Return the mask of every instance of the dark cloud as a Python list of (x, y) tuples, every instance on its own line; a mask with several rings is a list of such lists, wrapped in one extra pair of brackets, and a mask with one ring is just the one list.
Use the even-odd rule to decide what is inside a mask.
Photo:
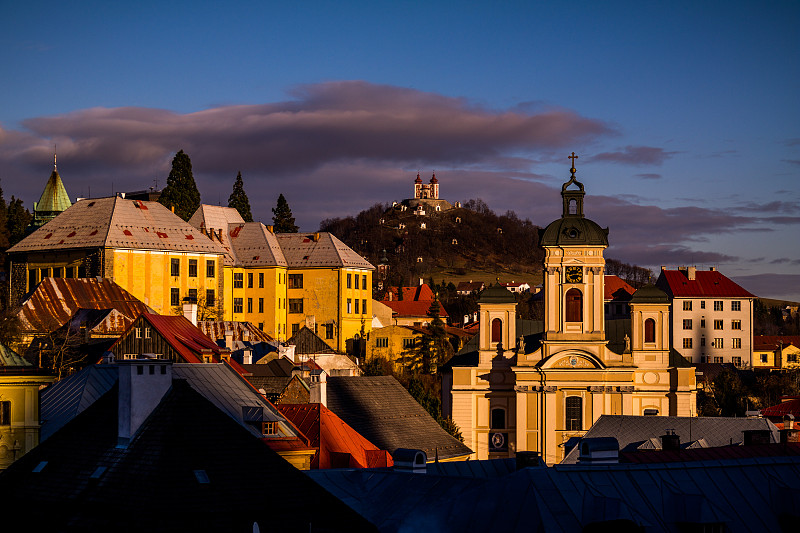
[(764, 203), (748, 202), (739, 206), (739, 210), (750, 212), (760, 212), (785, 213), (800, 213), (800, 202), (771, 201), (773, 202)]
[(661, 179), (662, 175), (661, 174), (653, 173), (642, 173), (634, 175), (639, 178), (648, 180)]
[(781, 161), (786, 162), (795, 165), (800, 165), (800, 160), (790, 159), (784, 159)]
[(668, 152), (661, 148), (644, 146), (626, 146), (622, 150), (615, 152), (604, 152), (589, 158), (588, 161), (596, 161), (609, 162), (633, 165), (661, 165), (666, 160), (679, 152)]
[(734, 281), (757, 296), (762, 297), (793, 301), (800, 301), (800, 274), (774, 274), (769, 273), (753, 275), (737, 276), (730, 277)]
[(783, 264), (800, 265), (800, 259), (793, 259), (787, 258), (783, 257), (785, 258), (780, 258), (770, 261), (770, 264)]
[(785, 145), (791, 147), (796, 146), (800, 146), (800, 138), (790, 138), (792, 139), (788, 139), (785, 143)]

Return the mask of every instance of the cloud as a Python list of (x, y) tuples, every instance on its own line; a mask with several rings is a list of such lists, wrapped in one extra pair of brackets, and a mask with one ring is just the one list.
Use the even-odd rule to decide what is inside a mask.
[(800, 138), (791, 138), (786, 140), (785, 145), (789, 147), (798, 146), (800, 146)]
[(763, 274), (730, 277), (731, 279), (752, 293), (760, 297), (770, 298), (793, 301), (800, 301), (800, 274), (778, 274), (767, 273)]
[(795, 165), (800, 165), (800, 160), (794, 159), (784, 159), (781, 161), (786, 162)]
[(761, 212), (784, 213), (800, 213), (800, 202), (771, 201), (773, 202), (762, 203), (750, 202), (744, 203), (739, 206), (740, 210), (748, 212)]
[(793, 259), (787, 258), (783, 257), (785, 258), (780, 258), (770, 261), (770, 264), (783, 264), (800, 265), (800, 259)]
[(609, 162), (633, 165), (661, 165), (666, 160), (679, 152), (665, 152), (662, 148), (643, 146), (626, 146), (621, 151), (613, 152), (604, 152), (589, 158), (589, 161), (596, 161)]
[(643, 179), (650, 180), (661, 179), (662, 175), (661, 174), (653, 173), (639, 173), (641, 174), (637, 174), (634, 176)]

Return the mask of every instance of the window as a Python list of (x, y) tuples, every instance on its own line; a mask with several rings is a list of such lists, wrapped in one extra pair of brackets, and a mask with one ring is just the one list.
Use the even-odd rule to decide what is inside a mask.
[(298, 333), (300, 324), (294, 323), (296, 324), (292, 324), (291, 331), (292, 336), (296, 335)]
[(247, 311), (248, 313), (252, 313), (253, 311), (253, 299), (251, 298), (247, 298)]
[(28, 289), (31, 290), (36, 286), (37, 280), (37, 271), (34, 269), (30, 269), (28, 272)]
[(170, 291), (170, 305), (174, 306), (178, 306), (180, 303), (179, 289), (177, 288), (171, 288)]
[(274, 435), (278, 433), (278, 423), (274, 421), (269, 422), (262, 422), (262, 435)]
[(569, 431), (580, 431), (582, 428), (582, 399), (577, 396), (568, 396), (565, 401), (566, 427), (565, 429)]
[(303, 274), (288, 274), (288, 288), (290, 289), (303, 288)]
[(714, 311), (723, 311), (723, 301), (714, 301)]
[(151, 329), (147, 327), (145, 327), (144, 330), (144, 338), (148, 339), (151, 338)]
[(580, 290), (576, 288), (573, 288), (566, 292), (566, 322), (582, 322), (582, 294)]
[(191, 302), (196, 303), (197, 303), (197, 289), (189, 289), (188, 292), (188, 297)]
[(197, 277), (198, 275), (198, 261), (195, 259), (189, 259), (188, 269), (189, 269), (188, 273), (189, 277)]
[(264, 288), (264, 273), (262, 272), (261, 271), (258, 275), (258, 280), (259, 288)]
[(259, 298), (258, 303), (258, 312), (260, 313), (264, 313), (264, 300), (263, 298)]
[(731, 327), (732, 330), (740, 330), (742, 329), (741, 324), (741, 320), (732, 320)]
[(77, 277), (80, 278), (85, 278), (86, 276), (86, 266), (84, 265), (80, 265), (78, 266), (78, 270)]
[(692, 328), (692, 319), (683, 319), (683, 329), (686, 330), (691, 330)]
[(362, 288), (363, 290), (367, 290), (367, 275), (362, 275)]
[(215, 265), (216, 265), (214, 260), (207, 260), (206, 263), (206, 277), (209, 278), (214, 278), (215, 276)]
[(206, 305), (207, 307), (211, 307), (215, 305), (215, 290), (213, 289), (207, 289), (206, 292)]
[(692, 338), (684, 338), (683, 341), (683, 348), (686, 349), (690, 349), (692, 348), (693, 340)]
[(797, 354), (787, 354), (786, 359), (788, 364), (789, 363), (793, 363), (797, 362)]
[(692, 309), (692, 301), (683, 301), (683, 310), (686, 311), (691, 311)]
[(733, 338), (732, 341), (732, 348), (735, 349), (741, 349), (741, 338)]
[(491, 343), (498, 343), (502, 341), (502, 320), (499, 318), (494, 318), (491, 323)]
[(705, 303), (705, 301), (700, 301), (700, 307), (701, 309), (705, 309), (706, 308)]
[(49, 277), (49, 268), (43, 268), (40, 270), (41, 274), (41, 279), (43, 280), (48, 277)]
[(248, 273), (247, 277), (248, 281), (248, 288), (253, 288), (254, 284), (254, 277), (253, 273)]
[(334, 337), (334, 324), (325, 324), (325, 338), (328, 339), (333, 339)]
[(243, 311), (243, 298), (234, 298), (234, 306), (233, 312), (236, 313), (242, 313)]
[(175, 277), (180, 276), (180, 259), (178, 258), (173, 258), (170, 260), (171, 276)]
[(75, 268), (73, 267), (66, 267), (65, 277), (68, 278), (74, 278), (75, 276)]
[(415, 344), (415, 340), (412, 336), (412, 338), (404, 338), (403, 341), (403, 348), (405, 349), (409, 349), (414, 348)]
[(379, 337), (377, 338), (376, 339), (376, 347), (381, 348), (387, 348), (388, 346), (388, 337)]
[(2, 401), (0, 404), (0, 426), (7, 426), (11, 425), (11, 401)]
[(713, 362), (716, 363), (723, 363), (723, 357), (719, 356), (714, 356), (713, 358)]
[(347, 313), (352, 313), (352, 301), (349, 297), (346, 302), (346, 309)]
[(346, 286), (348, 289), (352, 288), (352, 277), (351, 273), (347, 273), (346, 278)]
[(356, 299), (354, 300), (355, 308), (354, 310), (355, 314), (360, 314), (360, 303), (359, 299)]
[(243, 273), (234, 273), (233, 276), (233, 287), (236, 288), (243, 288)]
[(741, 357), (737, 356), (733, 356), (731, 359), (733, 364), (737, 367), (741, 367), (742, 364)]
[(765, 353), (760, 355), (760, 359), (761, 363), (768, 363), (768, 354)]
[(505, 409), (501, 408), (493, 408), (491, 411), (491, 424), (490, 428), (494, 430), (499, 429), (505, 429), (506, 423)]
[(264, 329), (264, 324), (265, 323), (261, 322), (259, 323), (258, 324), (258, 328), (263, 331)]
[(60, 267), (54, 267), (52, 277), (57, 278), (61, 278), (62, 276), (62, 270), (64, 270)]
[(141, 329), (140, 327), (136, 327), (135, 330), (135, 338), (139, 339), (142, 338), (141, 335)]
[(722, 330), (723, 328), (723, 320), (719, 319), (715, 319), (717, 320), (714, 320), (714, 329), (717, 330)]
[(288, 299), (288, 313), (303, 313), (303, 298), (297, 299)]
[(724, 348), (724, 342), (723, 338), (715, 338), (712, 344), (712, 346), (718, 349)]
[(655, 320), (651, 318), (647, 318), (644, 323), (644, 342), (649, 343), (655, 343)]
[(705, 337), (701, 337), (700, 340), (700, 345), (701, 347), (705, 347), (706, 345), (706, 341)]
[(362, 313), (365, 314), (367, 313), (367, 301), (366, 299), (362, 299)]
[(706, 327), (706, 323), (705, 319), (701, 319), (700, 322), (700, 326), (701, 328), (705, 328)]
[(741, 301), (732, 301), (731, 304), (731, 311), (741, 311)]

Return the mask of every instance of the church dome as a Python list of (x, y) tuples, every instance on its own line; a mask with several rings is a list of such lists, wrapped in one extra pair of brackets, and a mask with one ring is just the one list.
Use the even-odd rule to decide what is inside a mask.
[(608, 228), (603, 229), (598, 224), (584, 216), (583, 209), (583, 201), (585, 193), (583, 184), (577, 180), (575, 174), (576, 170), (573, 165), (571, 169), (571, 177), (562, 187), (563, 210), (561, 219), (552, 222), (546, 228), (540, 232), (540, 246), (608, 246)]
[(418, 173), (414, 183), (417, 184), (421, 184), (422, 182), (422, 180), (420, 176), (419, 171)]
[(654, 285), (650, 284), (642, 287), (635, 291), (629, 303), (633, 304), (638, 303), (669, 303), (669, 298), (666, 293)]
[(486, 304), (487, 303), (515, 303), (516, 299), (513, 293), (498, 283), (497, 284), (489, 286), (481, 292), (478, 299), (478, 303)]

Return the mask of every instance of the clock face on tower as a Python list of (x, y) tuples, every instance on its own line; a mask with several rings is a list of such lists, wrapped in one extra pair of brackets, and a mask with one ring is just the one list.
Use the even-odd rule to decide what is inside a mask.
[(567, 283), (581, 283), (583, 280), (583, 268), (579, 266), (567, 266), (565, 269), (565, 277)]

